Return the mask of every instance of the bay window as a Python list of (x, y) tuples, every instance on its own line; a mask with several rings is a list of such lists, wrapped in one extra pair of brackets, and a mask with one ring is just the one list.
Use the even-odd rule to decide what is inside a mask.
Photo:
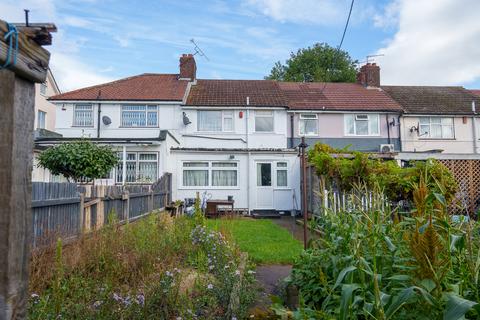
[(90, 104), (79, 104), (74, 106), (74, 126), (89, 127), (93, 127), (93, 106)]
[(454, 139), (454, 129), (453, 118), (447, 117), (419, 117), (419, 138), (444, 139)]
[(221, 132), (222, 131), (226, 132), (230, 132), (234, 130), (234, 112), (229, 110), (220, 111), (206, 110), (198, 111), (197, 124), (198, 131), (217, 132)]
[(182, 170), (183, 174), (183, 187), (234, 187), (238, 186), (238, 166), (237, 162), (227, 162), (213, 161), (209, 162), (200, 161), (196, 162), (184, 162)]
[(317, 135), (318, 133), (318, 118), (316, 114), (300, 114), (299, 127), (299, 134), (303, 136), (313, 135)]
[(366, 136), (370, 136), (379, 135), (380, 131), (379, 124), (379, 114), (345, 114), (344, 118), (345, 132), (346, 135)]
[(255, 132), (273, 132), (274, 130), (274, 116), (273, 111), (255, 111)]
[(158, 106), (146, 105), (123, 105), (121, 111), (121, 127), (158, 127)]

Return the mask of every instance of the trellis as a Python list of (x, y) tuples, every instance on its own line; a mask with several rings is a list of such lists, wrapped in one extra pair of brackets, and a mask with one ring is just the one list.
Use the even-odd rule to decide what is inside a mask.
[(479, 205), (480, 195), (480, 160), (466, 159), (442, 159), (438, 160), (447, 167), (451, 171), (459, 186), (459, 190), (456, 195), (456, 199), (449, 210), (455, 213), (465, 213), (474, 214)]

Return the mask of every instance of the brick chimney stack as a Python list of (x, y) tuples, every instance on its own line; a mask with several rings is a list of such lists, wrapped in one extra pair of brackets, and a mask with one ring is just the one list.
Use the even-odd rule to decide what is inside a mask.
[(366, 87), (380, 87), (380, 67), (375, 64), (377, 63), (368, 63), (362, 66), (357, 74), (357, 83), (361, 84)]
[(196, 78), (196, 63), (193, 54), (183, 54), (180, 58), (180, 79), (194, 81)]

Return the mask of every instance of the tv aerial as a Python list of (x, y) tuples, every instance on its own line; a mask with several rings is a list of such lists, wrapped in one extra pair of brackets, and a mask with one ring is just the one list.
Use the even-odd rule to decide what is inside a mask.
[(197, 44), (193, 38), (189, 41), (194, 45), (194, 49), (195, 51), (193, 54), (194, 56), (198, 54), (198, 55), (203, 57), (204, 58), (208, 61), (209, 61), (209, 59), (205, 53), (203, 51)]

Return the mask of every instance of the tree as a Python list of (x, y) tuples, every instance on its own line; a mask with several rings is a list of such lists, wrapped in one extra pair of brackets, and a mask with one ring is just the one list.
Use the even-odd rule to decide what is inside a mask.
[(347, 52), (342, 50), (338, 50), (325, 43), (317, 43), (312, 47), (308, 47), (303, 49), (299, 49), (296, 54), (292, 52), (289, 58), (284, 65), (280, 61), (276, 62), (269, 75), (265, 79), (282, 81), (303, 82), (355, 82), (357, 73), (356, 68), (357, 60), (353, 60)]
[(62, 175), (70, 180), (77, 181), (83, 178), (90, 179), (102, 178), (107, 175), (118, 162), (117, 154), (108, 146), (100, 146), (84, 140), (61, 144), (43, 151), (38, 158), (39, 166), (49, 170), (53, 175)]

